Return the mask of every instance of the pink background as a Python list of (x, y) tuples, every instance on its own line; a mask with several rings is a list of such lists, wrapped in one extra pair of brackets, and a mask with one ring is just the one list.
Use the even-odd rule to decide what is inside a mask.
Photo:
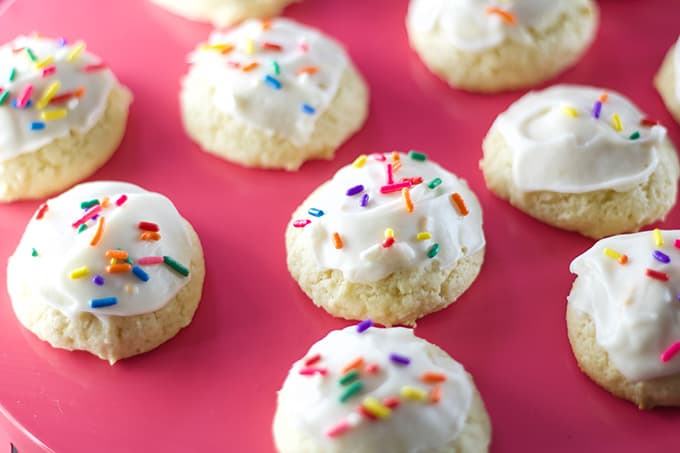
[[(476, 283), (456, 304), (419, 322), (416, 333), (445, 349), (474, 374), (495, 426), (492, 451), (677, 451), (678, 410), (641, 411), (601, 390), (578, 371), (567, 342), (564, 318), (565, 302), (572, 280), (568, 270), (570, 260), (593, 243), (588, 239), (543, 225), (492, 196), (485, 188), (478, 166), (481, 140), (495, 116), (523, 93), (483, 96), (454, 91), (431, 75), (408, 47), (404, 23), (407, 0), (306, 0), (287, 9), (286, 15), (318, 27), (343, 42), (371, 86), (371, 112), (365, 127), (339, 150), (334, 161), (307, 163), (298, 173), (247, 170), (204, 154), (182, 133), (177, 98), (180, 77), (186, 70), (185, 55), (209, 33), (211, 27), (178, 18), (143, 0), (93, 1), (58, 1), (18, 0), (0, 19), (0, 42), (30, 31), (88, 41), (88, 47), (103, 57), (135, 95), (125, 140), (113, 159), (91, 179), (123, 179), (168, 195), (199, 232), (206, 252), (207, 276), (203, 299), (192, 325), (158, 350), (111, 366), (87, 354), (54, 350), (21, 327), (14, 317), (6, 291), (0, 291), (0, 451), (8, 451), (11, 440), (22, 453), (53, 450), (59, 452), (273, 452), (270, 426), (278, 390), (291, 363), (327, 332), (349, 324), (315, 308), (287, 274), (282, 234), (292, 211), (310, 191), (361, 152), (419, 149), (469, 181), (483, 204), (488, 245), (485, 264)], [(669, 127), (670, 137), (680, 144), (680, 133), (652, 86), (652, 77), (679, 32), (680, 2), (664, 0), (601, 0), (602, 24), (595, 44), (578, 66), (557, 81), (598, 85), (623, 92)], [(3, 262), (13, 251), (27, 222), (38, 205), (37, 201), (0, 206), (0, 256)], [(677, 227), (680, 214), (676, 208), (662, 227)], [(0, 266), (0, 281), (5, 281), (5, 265)]]

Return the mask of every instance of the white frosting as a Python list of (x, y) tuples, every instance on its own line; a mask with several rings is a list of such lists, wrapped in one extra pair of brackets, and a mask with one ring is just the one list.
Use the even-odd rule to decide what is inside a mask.
[[(100, 59), (84, 50), (69, 62), (69, 56), (80, 43), (76, 42), (62, 45), (59, 41), (35, 36), (30, 37), (20, 36), (13, 41), (0, 47), (0, 88), (4, 91), (9, 91), (9, 96), (0, 106), (0, 162), (13, 158), (20, 154), (35, 151), (58, 138), (67, 136), (73, 131), (84, 133), (94, 126), (102, 116), (105, 110), (109, 94), (116, 82), (115, 75), (107, 68), (86, 72), (82, 68), (101, 63)], [(56, 81), (61, 83), (54, 97), (80, 89), (84, 89), (82, 96), (69, 102), (51, 103), (41, 109), (38, 104), (48, 87)], [(24, 91), (29, 86), (33, 87), (30, 97), (31, 105), (26, 108), (13, 108), (12, 104)], [(43, 112), (50, 112), (67, 109), (66, 116), (60, 119), (45, 120), (40, 117)], [(53, 63), (46, 64), (42, 69), (36, 66), (50, 57), (54, 59)], [(35, 130), (31, 128), (33, 122), (45, 124), (43, 129)], [(53, 67), (54, 71), (43, 77), (43, 69)], [(26, 49), (30, 49), (35, 57), (35, 62), (31, 60)], [(14, 80), (10, 81), (10, 74), (15, 70)]]
[[(10, 259), (10, 267), (14, 269), (14, 276), (30, 282), (31, 298), (38, 299), (71, 317), (85, 311), (100, 315), (133, 315), (155, 311), (164, 306), (191, 278), (179, 274), (165, 264), (143, 265), (136, 263), (139, 258), (151, 256), (169, 256), (187, 268), (190, 266), (192, 248), (191, 237), (184, 221), (170, 200), (159, 194), (146, 191), (132, 184), (116, 182), (94, 182), (79, 185), (57, 197), (47, 201), (48, 208), (41, 220), (35, 216), (29, 223), (15, 253)], [(109, 197), (109, 205), (100, 212), (104, 219), (103, 235), (97, 246), (90, 245), (97, 228), (97, 221), (87, 221), (88, 228), (80, 233), (71, 225), (85, 214), (80, 202)], [(119, 248), (127, 251), (134, 265), (139, 265), (149, 276), (148, 281), (143, 282), (130, 272), (113, 274), (107, 273), (106, 267), (111, 263), (105, 256), (106, 251)], [(160, 227), (160, 241), (140, 240), (139, 221), (153, 222)], [(90, 308), (90, 300), (116, 296), (118, 304), (107, 307)], [(70, 277), (72, 271), (83, 266), (89, 267), (89, 275), (74, 279)], [(93, 283), (93, 278), (97, 273), (106, 279), (102, 287)], [(122, 194), (128, 198), (120, 207), (115, 204)], [(38, 256), (31, 256), (34, 248)]]
[[(335, 96), (343, 74), (348, 63), (348, 57), (341, 46), (316, 30), (299, 24), (289, 19), (278, 18), (272, 20), (268, 29), (260, 20), (251, 19), (228, 31), (216, 31), (212, 33), (207, 44), (203, 44), (189, 56), (192, 74), (202, 77), (214, 90), (213, 104), (220, 110), (247, 124), (262, 129), (270, 134), (276, 133), (289, 139), (296, 144), (305, 144), (312, 134), (318, 116), (326, 110)], [(269, 76), (281, 85), (279, 90), (264, 80)], [(303, 105), (311, 106), (315, 110), (312, 114), (303, 112)], [(266, 48), (268, 43), (281, 47), (280, 51)], [(311, 74), (300, 69), (314, 67), (318, 71)], [(233, 50), (221, 53), (225, 45), (234, 46)], [(253, 63), (259, 64), (254, 69), (243, 71)]]
[[(680, 250), (674, 246), (675, 240), (680, 239), (680, 230), (661, 231), (664, 242), (664, 246), (658, 247), (652, 231), (615, 236), (598, 241), (594, 246), (571, 263), (570, 270), (578, 276), (568, 300), (571, 308), (590, 314), (595, 326), (597, 343), (607, 351), (611, 363), (628, 379), (638, 381), (680, 373), (680, 354), (665, 363), (659, 357), (674, 343), (680, 341), (680, 302), (678, 298), (680, 291)], [(614, 258), (604, 254), (605, 247), (628, 257), (627, 263), (622, 265)], [(646, 275), (647, 268), (668, 274), (668, 281), (662, 281)], [(667, 265), (655, 259), (653, 253), (656, 249), (671, 258)]]
[[(408, 213), (401, 191), (383, 194), (379, 191), (387, 182), (387, 164), (393, 164), (392, 153), (385, 153), (385, 161), (378, 161), (373, 154), (360, 169), (351, 164), (339, 170), (331, 180), (305, 205), (305, 209), (316, 208), (325, 212), (321, 217), (307, 216), (311, 223), (304, 228), (304, 233), (311, 244), (317, 262), (325, 269), (340, 269), (347, 280), (361, 282), (377, 281), (400, 269), (423, 267), (433, 259), (438, 261), (441, 269), (451, 268), (459, 260), (475, 253), (485, 247), (481, 208), (477, 199), (464, 182), (431, 161), (417, 161), (399, 152), (401, 167), (392, 178), (396, 184), (403, 178), (423, 177), (423, 182), (409, 188), (414, 211)], [(460, 194), (469, 212), (467, 216), (462, 216), (449, 198), (454, 192)], [(393, 229), (395, 242), (389, 247), (382, 246), (387, 228)], [(347, 190), (361, 184), (365, 189), (359, 194), (348, 196)], [(343, 243), (342, 248), (336, 248), (333, 238), (334, 233), (338, 233)], [(432, 190), (427, 185), (437, 177), (443, 182)], [(440, 245), (438, 253), (431, 259), (428, 254), (436, 244)], [(417, 235), (422, 232), (430, 233), (430, 239), (418, 240)], [(369, 197), (367, 205), (363, 208), (360, 201), (366, 193)]]
[[(532, 43), (534, 39), (532, 31), (543, 31), (555, 24), (561, 15), (569, 11), (573, 11), (590, 4), (586, 0), (427, 0), (411, 0), (407, 18), (410, 27), (417, 32), (424, 33), (439, 29), (451, 45), (463, 51), (476, 52), (497, 46), (507, 39), (521, 42)], [(516, 23), (509, 23), (498, 14), (490, 14), (486, 9), (496, 7), (514, 16)]]
[[(666, 137), (666, 129), (658, 124), (652, 127), (641, 125), (641, 120), (646, 117), (627, 99), (615, 92), (592, 87), (569, 85), (557, 85), (542, 91), (528, 93), (499, 115), (493, 126), (503, 137), (512, 153), (512, 178), (518, 189), (525, 192), (542, 190), (566, 193), (581, 193), (598, 190), (609, 189), (624, 191), (646, 181), (658, 165), (658, 149)], [(594, 116), (593, 111), (600, 96), (606, 92), (607, 99), (602, 105), (598, 120)], [(615, 130), (613, 117), (614, 113), (620, 117), (622, 131)], [(636, 132), (641, 135), (638, 139), (630, 139)]]
[[(456, 439), (463, 430), (472, 403), (473, 387), (463, 367), (447, 356), (432, 353), (432, 345), (414, 335), (411, 329), (399, 327), (386, 329), (370, 328), (360, 334), (354, 325), (341, 330), (334, 331), (312, 346), (305, 357), (294, 364), (280, 393), (280, 405), (287, 408), (285, 415), (291, 424), (321, 445), (340, 444), (334, 451), (352, 451), (352, 445), (361, 445), (361, 451), (408, 453), (432, 451), (443, 447)], [(437, 384), (441, 389), (441, 400), (437, 402), (406, 399), (399, 395), (404, 386), (414, 387), (429, 395), (435, 384), (424, 383), (420, 378), (426, 371), (444, 374), (446, 381)], [(382, 401), (393, 396), (400, 399), (400, 405), (392, 410), (389, 417), (376, 420), (368, 420), (356, 411), (367, 396)], [(339, 383), (343, 368), (358, 357), (363, 358), (364, 364), (358, 371), (363, 388), (344, 402), (340, 402), (340, 397), (348, 386)], [(310, 366), (327, 370), (327, 374), (301, 375), (300, 371), (306, 368), (305, 359), (320, 354), (320, 360)], [(344, 420), (348, 420), (352, 427), (341, 435), (328, 437), (328, 430)], [(393, 352), (411, 360), (408, 365), (395, 364), (389, 357)], [(366, 366), (375, 364), (380, 368), (373, 374), (366, 371)]]

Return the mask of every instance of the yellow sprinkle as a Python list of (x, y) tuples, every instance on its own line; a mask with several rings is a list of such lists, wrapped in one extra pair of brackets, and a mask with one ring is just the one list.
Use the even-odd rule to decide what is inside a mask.
[(41, 119), (45, 121), (48, 121), (60, 119), (66, 116), (67, 114), (67, 110), (65, 109), (59, 109), (57, 110), (45, 111), (41, 112)]
[(113, 265), (117, 264), (118, 262), (119, 261), (115, 258), (111, 258), (110, 260), (110, 264)]
[(46, 88), (37, 104), (37, 108), (41, 110), (45, 108), (60, 88), (60, 81), (55, 81)]
[(51, 56), (48, 57), (35, 63), (35, 68), (37, 69), (41, 69), (46, 67), (50, 65), (54, 62), (54, 58)]
[(76, 269), (70, 272), (69, 277), (72, 279), (78, 279), (87, 276), (90, 272), (88, 267), (84, 266), (81, 267)]
[(212, 50), (220, 52), (227, 53), (233, 49), (233, 45), (229, 44), (205, 44), (201, 46), (200, 47), (201, 50)]
[(70, 51), (67, 57), (68, 62), (69, 61), (75, 61), (85, 48), (85, 43), (81, 41), (80, 41), (75, 44), (74, 48)]
[(384, 232), (384, 237), (387, 238), (394, 238), (394, 230), (391, 228), (386, 228)]
[(577, 118), (579, 115), (578, 111), (573, 107), (569, 106), (563, 106), (562, 108), (562, 112), (569, 116), (574, 117), (572, 118)]
[(604, 248), (604, 254), (609, 257), (618, 260), (621, 256), (621, 254), (609, 248)]
[(654, 240), (657, 247), (663, 247), (664, 243), (664, 241), (661, 232), (658, 228), (657, 228), (653, 230), (653, 232)]
[(618, 114), (614, 113), (612, 116), (613, 126), (616, 131), (621, 131), (623, 130), (623, 126), (622, 125), (621, 120)]
[(254, 40), (250, 38), (248, 38), (246, 42), (246, 48), (245, 50), (248, 55), (253, 55), (255, 52), (255, 47)]
[(431, 239), (431, 235), (429, 232), (423, 231), (425, 232), (419, 232), (416, 237), (417, 239), (417, 240), (421, 241)]
[(362, 168), (365, 164), (367, 160), (367, 156), (365, 155), (359, 155), (352, 164), (354, 168)]
[(363, 400), (363, 405), (366, 410), (373, 415), (381, 419), (385, 419), (391, 417), (391, 409), (382, 404), (380, 401), (372, 397), (368, 397)]
[(400, 394), (402, 398), (406, 399), (423, 401), (427, 399), (427, 393), (424, 391), (415, 387), (409, 386), (403, 386), (400, 391)]

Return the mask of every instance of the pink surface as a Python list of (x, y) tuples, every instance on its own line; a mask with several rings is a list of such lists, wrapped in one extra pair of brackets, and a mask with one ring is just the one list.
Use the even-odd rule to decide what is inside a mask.
[[(291, 363), (327, 332), (348, 324), (314, 307), (286, 272), (283, 233), (291, 212), (310, 191), (361, 152), (418, 149), (468, 180), (483, 204), (488, 245), (485, 264), (478, 280), (456, 305), (420, 321), (416, 333), (446, 349), (474, 375), (494, 423), (493, 451), (677, 451), (678, 410), (643, 411), (602, 391), (578, 371), (567, 342), (564, 318), (565, 302), (572, 280), (567, 265), (593, 241), (543, 225), (495, 198), (485, 189), (478, 166), (482, 139), (493, 118), (522, 93), (482, 96), (453, 91), (430, 74), (408, 47), (404, 23), (407, 0), (306, 0), (289, 8), (285, 14), (316, 26), (344, 43), (371, 86), (371, 111), (366, 127), (338, 151), (335, 161), (306, 164), (298, 173), (246, 170), (201, 153), (182, 132), (178, 111), (177, 93), (186, 53), (209, 33), (210, 27), (180, 19), (143, 0), (93, 1), (60, 1), (18, 0), (0, 19), (0, 42), (30, 31), (88, 41), (88, 47), (103, 57), (135, 95), (126, 137), (115, 157), (91, 179), (123, 179), (168, 195), (199, 232), (206, 251), (207, 275), (203, 299), (192, 325), (158, 350), (111, 366), (87, 354), (54, 350), (21, 327), (15, 319), (5, 290), (0, 291), (0, 451), (8, 451), (11, 440), (22, 453), (53, 450), (57, 452), (272, 452), (271, 425), (277, 393)], [(678, 32), (680, 3), (663, 0), (602, 0), (602, 24), (595, 44), (579, 65), (558, 81), (598, 85), (621, 91), (669, 127), (670, 137), (680, 144), (680, 132), (651, 85), (652, 77)], [(38, 201), (0, 206), (0, 256), (4, 262), (13, 251)], [(677, 228), (680, 212), (676, 208), (662, 227)], [(0, 267), (0, 280), (5, 282), (5, 266)]]

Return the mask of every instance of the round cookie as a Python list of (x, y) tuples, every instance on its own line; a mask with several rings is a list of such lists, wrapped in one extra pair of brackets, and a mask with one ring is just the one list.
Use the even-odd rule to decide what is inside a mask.
[(300, 0), (150, 0), (158, 5), (176, 14), (192, 20), (211, 22), (217, 27), (223, 27), (251, 18), (265, 18), (279, 15), (286, 6)]
[(577, 276), (568, 299), (567, 314), (568, 335), (575, 356), (581, 369), (597, 383), (618, 397), (631, 401), (643, 409), (659, 406), (680, 406), (680, 322), (680, 305), (678, 301), (680, 290), (680, 272), (677, 265), (680, 261), (680, 230), (663, 231), (657, 230), (611, 237), (601, 240), (571, 263), (570, 270)]
[(594, 38), (598, 20), (598, 8), (593, 0), (510, 0), (500, 3), (494, 0), (411, 0), (406, 21), (410, 43), (429, 69), (454, 87), (475, 92), (496, 92), (533, 86), (553, 77), (574, 64), (586, 50)]
[(179, 330), (189, 324), (200, 300), (204, 276), (204, 263), (201, 245), (193, 228), (177, 211), (172, 202), (162, 195), (146, 191), (134, 185), (120, 182), (94, 182), (79, 185), (42, 205), (30, 222), (14, 254), (10, 257), (7, 272), (7, 284), (15, 314), (24, 326), (54, 347), (72, 350), (85, 350), (113, 364), (118, 360), (154, 349), (177, 334)]
[(191, 68), (183, 80), (180, 98), (183, 121), (187, 133), (206, 151), (248, 167), (298, 169), (305, 160), (316, 158), (330, 159), (338, 147), (364, 124), (367, 113), (368, 95), (366, 85), (341, 46), (319, 32), (290, 20), (280, 18), (269, 21), (250, 20), (231, 30), (211, 34), (209, 42), (201, 45), (190, 55)]
[(132, 99), (130, 92), (117, 81), (112, 71), (97, 57), (86, 51), (84, 42), (68, 43), (62, 39), (54, 40), (35, 35), (21, 36), (0, 47), (0, 201), (40, 198), (62, 190), (91, 175), (109, 159), (117, 148), (124, 134), (129, 105)]
[(359, 156), (354, 163), (339, 170), (330, 181), (323, 184), (312, 193), (294, 213), (286, 232), (287, 264), (292, 276), (313, 302), (335, 316), (357, 320), (369, 318), (384, 325), (413, 324), (420, 317), (444, 308), (457, 299), (472, 283), (480, 271), (485, 249), (481, 208), (478, 201), (465, 182), (427, 159), (424, 154), (412, 151), (408, 155), (397, 152)]
[(275, 443), (279, 453), (372, 453), (381, 451), (393, 453), (444, 453), (488, 451), (491, 435), (491, 425), (483, 402), (470, 376), (459, 363), (438, 347), (414, 335), (412, 330), (400, 327), (383, 329), (370, 327), (370, 320), (358, 325), (332, 332), (311, 347), (308, 353), (293, 365), (278, 395), (278, 404), (273, 425)]
[(654, 83), (666, 106), (678, 123), (680, 123), (680, 48), (676, 42), (668, 52), (655, 78)]
[(632, 231), (665, 217), (676, 201), (679, 168), (675, 149), (667, 137), (665, 128), (648, 119), (627, 99), (617, 93), (597, 88), (571, 85), (558, 85), (542, 91), (529, 93), (513, 104), (495, 120), (483, 143), (484, 156), (480, 164), (489, 190), (519, 209), (548, 224), (595, 238)]

